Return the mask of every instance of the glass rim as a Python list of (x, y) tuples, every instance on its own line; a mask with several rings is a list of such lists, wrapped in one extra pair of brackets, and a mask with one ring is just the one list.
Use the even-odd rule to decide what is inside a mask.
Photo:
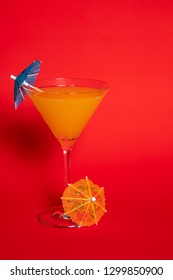
[(35, 86), (37, 87), (54, 86), (52, 85), (59, 86), (85, 86), (92, 87), (104, 90), (109, 90), (110, 88), (109, 83), (105, 81), (97, 79), (88, 78), (74, 77), (70, 77), (66, 76), (68, 77), (59, 77), (47, 78), (43, 78), (39, 79), (39, 77), (35, 82)]

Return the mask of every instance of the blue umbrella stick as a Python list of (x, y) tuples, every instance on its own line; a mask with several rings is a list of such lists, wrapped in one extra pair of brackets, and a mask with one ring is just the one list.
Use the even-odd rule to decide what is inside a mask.
[[(29, 87), (37, 91), (42, 92), (44, 92), (38, 88), (33, 86), (25, 81), (24, 81), (22, 85)], [(16, 76), (12, 75), (9, 77), (12, 78), (14, 80), (16, 80)], [(23, 98), (24, 98), (24, 97), (21, 90), (20, 91), (20, 87), (19, 89), (21, 94)]]

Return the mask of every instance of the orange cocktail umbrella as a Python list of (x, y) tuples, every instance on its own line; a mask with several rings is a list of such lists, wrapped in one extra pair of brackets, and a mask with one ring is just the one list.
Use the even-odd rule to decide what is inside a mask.
[(86, 177), (85, 179), (82, 179), (75, 183), (71, 184), (69, 184), (67, 188), (65, 190), (62, 197), (62, 202), (65, 213), (65, 215), (69, 216), (71, 220), (81, 227), (84, 226), (90, 226), (95, 224), (97, 225), (99, 220), (103, 216), (106, 211), (105, 206), (105, 201), (104, 188), (101, 188)]

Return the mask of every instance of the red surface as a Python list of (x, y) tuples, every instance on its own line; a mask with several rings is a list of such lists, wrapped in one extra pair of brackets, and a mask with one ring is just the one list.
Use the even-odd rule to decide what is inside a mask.
[[(173, 44), (173, 2), (168, 0), (110, 1), (33, 1), (25, 2), (17, 0), (1, 2), (0, 17), (1, 33), (0, 56), (0, 218), (1, 225), (0, 236), (0, 259), (173, 259), (173, 108), (173, 83), (172, 74), (173, 58), (172, 54)], [(9, 79), (10, 74), (18, 74), (35, 59), (43, 60), (40, 77), (71, 76), (92, 78), (106, 80), (111, 85), (111, 89), (74, 147), (72, 157), (72, 181), (76, 181), (86, 175), (97, 184), (105, 187), (108, 211), (96, 227), (69, 230), (51, 228), (41, 225), (37, 220), (37, 213), (56, 203), (63, 190), (63, 160), (60, 146), (28, 99), (15, 112), (13, 105), (13, 81)]]

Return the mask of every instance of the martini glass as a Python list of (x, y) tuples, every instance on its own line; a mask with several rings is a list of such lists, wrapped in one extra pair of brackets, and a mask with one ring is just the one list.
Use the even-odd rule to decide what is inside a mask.
[[(56, 137), (62, 148), (64, 159), (64, 169), (65, 173), (64, 188), (66, 188), (70, 182), (70, 157), (73, 145), (76, 141), (102, 100), (109, 88), (106, 82), (96, 80), (72, 78), (53, 78), (55, 79), (39, 80), (37, 81), (34, 88), (27, 86), (25, 88), (30, 98), (37, 109), (40, 113), (54, 135)], [(56, 206), (48, 209), (41, 213), (38, 217), (41, 222), (47, 225), (58, 227), (79, 227), (71, 221), (70, 217), (65, 215), (62, 206)]]

